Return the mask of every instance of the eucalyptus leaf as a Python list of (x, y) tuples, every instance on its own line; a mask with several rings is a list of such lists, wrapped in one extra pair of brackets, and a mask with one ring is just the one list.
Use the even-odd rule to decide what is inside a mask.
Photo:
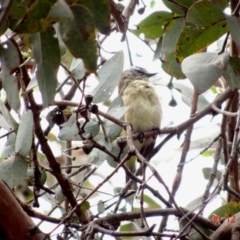
[(28, 11), (24, 14), (24, 16), (18, 24), (14, 30), (15, 32), (22, 33), (35, 33), (39, 32), (44, 31), (49, 27), (52, 25), (52, 19), (47, 18), (47, 16), (51, 8), (57, 1), (58, 0), (49, 0), (47, 1), (35, 1), (35, 3), (31, 5), (31, 6)]
[(104, 101), (110, 98), (114, 89), (116, 88), (117, 84), (120, 80), (123, 69), (123, 65), (124, 57), (123, 51), (120, 51), (107, 61), (103, 65), (98, 72), (98, 76), (99, 82), (98, 86), (95, 88), (91, 94), (92, 95), (94, 96), (93, 102), (95, 103), (99, 103)]
[(6, 122), (9, 127), (8, 131), (9, 130), (16, 130), (18, 126), (18, 125), (12, 116), (9, 111), (6, 107), (4, 103), (0, 100), (0, 110), (2, 115)]
[(232, 16), (226, 16), (226, 18), (229, 29), (232, 39), (238, 48), (239, 50), (240, 48), (240, 19), (236, 17)]
[[(100, 150), (96, 148), (94, 148), (90, 154), (89, 157), (89, 162), (98, 166), (99, 166), (106, 160), (109, 155), (103, 151)], [(108, 151), (112, 152), (112, 145), (111, 143), (106, 141), (102, 138), (101, 139), (97, 141), (100, 145), (104, 146)]]
[(60, 63), (60, 50), (59, 46), (58, 41), (54, 36), (55, 32), (53, 29), (49, 29), (49, 30), (41, 33), (37, 33), (32, 35), (30, 39), (32, 44), (33, 52), (33, 56), (36, 61), (37, 65), (37, 69), (36, 76), (38, 83), (39, 87), (41, 91), (43, 102), (43, 107), (47, 107), (54, 102), (55, 92), (57, 85), (57, 74)]
[[(112, 147), (111, 151), (113, 155), (114, 154), (116, 156), (118, 156), (120, 152), (120, 149), (118, 145), (117, 144), (118, 139), (117, 139), (112, 142)], [(118, 163), (115, 161), (114, 160), (111, 156), (108, 155), (106, 159), (109, 165), (114, 168), (116, 167)], [(126, 154), (128, 150), (127, 147), (125, 147), (121, 155), (121, 157), (126, 155), (124, 154)]]
[(212, 43), (216, 41), (228, 31), (228, 29), (225, 16), (223, 12), (217, 5), (219, 5), (213, 1), (203, 0), (201, 1), (197, 1), (193, 4), (191, 6), (188, 11), (186, 16), (185, 25), (178, 39), (175, 54), (177, 61), (182, 62), (184, 58), (185, 58), (195, 53), (203, 51), (207, 47)]
[(103, 152), (98, 149), (94, 148), (91, 152), (89, 156), (89, 162), (98, 166), (100, 166), (106, 159), (108, 155), (104, 152)]
[(155, 39), (161, 37), (167, 24), (169, 24), (173, 18), (173, 14), (169, 12), (163, 11), (157, 11), (152, 13), (137, 25), (137, 29), (135, 30), (131, 30), (131, 32), (138, 36), (141, 34), (144, 34), (145, 38)]
[[(61, 125), (62, 127), (58, 135), (59, 139), (66, 141), (78, 140), (82, 140), (79, 134), (79, 130), (76, 124), (76, 114), (73, 114), (68, 120), (68, 121)], [(91, 134), (94, 138), (99, 132), (100, 127), (99, 123), (94, 121), (90, 120), (86, 125), (84, 129), (85, 131), (86, 132), (82, 135), (86, 135), (87, 133), (91, 133)], [(84, 120), (83, 119), (79, 119), (80, 127), (81, 127), (84, 122)]]
[(109, 35), (110, 33), (110, 1), (108, 0), (101, 0), (95, 1), (97, 0), (79, 0), (78, 2), (81, 4), (85, 5), (92, 13), (94, 17), (95, 21), (96, 27), (102, 34)]
[(224, 73), (224, 77), (232, 90), (236, 89), (240, 89), (240, 61), (239, 57), (230, 57), (230, 60), (226, 70)]
[[(202, 169), (203, 174), (205, 179), (208, 180), (209, 180), (212, 168), (206, 167)], [(215, 172), (215, 177), (216, 179), (220, 179), (222, 175), (221, 171), (217, 170), (216, 174)]]
[(204, 92), (210, 88), (218, 79), (220, 77), (223, 75), (227, 67), (229, 61), (229, 57), (228, 53), (224, 53), (219, 55), (215, 53), (212, 53), (207, 52), (203, 53), (200, 53), (192, 55), (184, 59), (182, 63), (182, 69), (183, 73), (187, 76), (193, 85), (196, 91), (200, 94)]
[[(216, 209), (209, 215), (208, 219), (212, 220), (213, 214), (217, 215), (218, 216), (223, 218), (227, 218), (227, 217), (231, 216), (240, 212), (240, 204), (237, 202), (229, 202), (231, 203), (227, 203)], [(230, 220), (232, 219), (228, 219)]]
[[(121, 119), (128, 110), (130, 108), (127, 106), (115, 106), (115, 107), (110, 109), (107, 113), (117, 119)], [(109, 120), (106, 120), (104, 123), (105, 126), (108, 127), (114, 124), (116, 124)]]
[(6, 92), (7, 96), (7, 100), (10, 106), (16, 111), (19, 109), (20, 105), (19, 95), (18, 84), (18, 75), (16, 71), (18, 68), (20, 64), (20, 60), (19, 58), (18, 51), (15, 46), (11, 41), (9, 41), (3, 45), (0, 46), (0, 57), (2, 72), (2, 81), (3, 87)]
[(123, 106), (123, 102), (121, 97), (119, 96), (117, 96), (111, 103), (108, 110), (109, 111), (113, 108), (117, 106)]
[(26, 160), (22, 157), (19, 155), (7, 159), (0, 163), (0, 178), (6, 182), (10, 188), (13, 188), (22, 181), (25, 176), (26, 176), (27, 170), (28, 165)]
[(5, 129), (10, 131), (11, 129), (12, 131), (12, 128), (2, 114), (0, 114), (0, 127), (1, 127)]
[(95, 26), (94, 17), (90, 10), (84, 6), (79, 4), (75, 4), (70, 7), (71, 12), (71, 16), (66, 17), (60, 20), (60, 33), (63, 40), (68, 49), (75, 58), (79, 58), (83, 59), (86, 68), (91, 72), (95, 73), (97, 68), (97, 52), (95, 32)]
[(70, 69), (72, 76), (73, 76), (77, 79), (82, 79), (84, 77), (85, 73), (84, 63), (82, 59), (79, 59), (73, 58), (70, 68)]
[(37, 86), (38, 86), (38, 84), (36, 76), (34, 76), (30, 81), (27, 87), (26, 92), (29, 92), (30, 91)]
[(15, 153), (15, 147), (16, 137), (16, 133), (14, 132), (10, 134), (9, 135), (7, 141), (4, 147), (4, 149), (2, 155), (5, 159), (6, 158), (11, 155)]
[[(185, 76), (182, 71), (181, 68), (181, 64), (176, 60), (175, 51), (176, 45), (181, 32), (184, 26), (184, 18), (179, 18), (175, 20), (173, 25), (172, 28), (166, 30), (166, 31), (163, 37), (161, 51), (162, 66), (163, 70), (167, 72), (169, 75), (173, 76), (178, 79), (182, 79), (186, 77)], [(156, 50), (154, 58), (158, 57), (156, 55)], [(161, 43), (162, 42), (158, 43), (161, 44)]]
[(58, 186), (55, 190), (54, 196), (56, 200), (58, 205), (60, 205), (66, 198), (64, 195), (60, 186)]
[[(182, 93), (182, 95), (181, 97), (184, 103), (191, 107), (192, 103), (192, 99), (193, 93), (194, 92), (192, 87), (190, 87), (180, 81), (178, 81), (173, 83), (173, 87), (178, 90)], [(197, 110), (200, 111), (204, 109), (209, 103), (209, 101), (204, 97), (206, 96), (200, 95), (198, 99)]]
[(32, 145), (33, 133), (33, 115), (31, 110), (28, 110), (23, 116), (19, 125), (19, 126), (16, 139), (15, 151), (22, 156), (27, 156), (30, 150)]

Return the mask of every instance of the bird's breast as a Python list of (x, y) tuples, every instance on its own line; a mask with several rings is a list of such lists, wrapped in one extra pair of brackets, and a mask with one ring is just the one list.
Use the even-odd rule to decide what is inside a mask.
[(132, 82), (125, 90), (122, 97), (123, 102), (125, 106), (130, 106), (125, 116), (125, 121), (131, 123), (133, 128), (133, 132), (140, 132), (149, 131), (155, 128), (159, 128), (161, 121), (161, 107), (159, 99), (153, 87), (149, 82), (141, 80), (137, 80)]

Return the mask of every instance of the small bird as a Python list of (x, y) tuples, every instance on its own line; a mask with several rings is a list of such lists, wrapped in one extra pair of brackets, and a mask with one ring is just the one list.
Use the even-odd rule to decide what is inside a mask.
[[(159, 129), (160, 127), (162, 117), (162, 113), (160, 101), (154, 89), (154, 86), (149, 82), (149, 78), (155, 75), (157, 73), (148, 73), (144, 68), (138, 67), (133, 67), (129, 69), (124, 71), (121, 79), (118, 86), (119, 96), (121, 96), (124, 105), (129, 107), (128, 111), (124, 114), (124, 121), (131, 123), (133, 131), (133, 133), (141, 133), (146, 131), (150, 131), (154, 129)], [(139, 150), (142, 155), (146, 158), (153, 149), (155, 144), (155, 137), (151, 137), (147, 139), (143, 139), (135, 140), (134, 143), (135, 147)], [(136, 169), (136, 157), (134, 156), (128, 160), (126, 164), (129, 169), (134, 173)], [(135, 184), (130, 188), (136, 189), (137, 185)], [(130, 179), (126, 176), (126, 183)]]

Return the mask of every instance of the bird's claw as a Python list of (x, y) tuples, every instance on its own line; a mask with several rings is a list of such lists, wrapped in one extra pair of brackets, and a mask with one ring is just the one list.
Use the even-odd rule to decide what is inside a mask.
[[(159, 134), (161, 134), (161, 132), (160, 128), (153, 128), (153, 131), (155, 131)], [(158, 137), (156, 135), (152, 137), (155, 139)]]
[(143, 143), (144, 135), (144, 133), (142, 132), (137, 132), (137, 136), (140, 143)]

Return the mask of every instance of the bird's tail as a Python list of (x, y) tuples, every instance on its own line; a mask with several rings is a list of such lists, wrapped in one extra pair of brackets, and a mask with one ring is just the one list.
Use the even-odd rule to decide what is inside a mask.
[[(149, 154), (153, 151), (155, 143), (155, 141), (152, 141), (151, 144), (148, 145), (142, 148), (141, 147), (140, 153), (148, 162), (149, 160)], [(126, 165), (133, 174), (136, 172), (136, 162), (137, 158), (136, 156), (132, 156), (126, 163)], [(130, 189), (136, 190), (137, 188), (137, 184), (133, 179), (133, 183), (131, 185)], [(142, 170), (139, 170), (137, 176), (142, 175)], [(126, 174), (126, 184), (130, 179)]]

